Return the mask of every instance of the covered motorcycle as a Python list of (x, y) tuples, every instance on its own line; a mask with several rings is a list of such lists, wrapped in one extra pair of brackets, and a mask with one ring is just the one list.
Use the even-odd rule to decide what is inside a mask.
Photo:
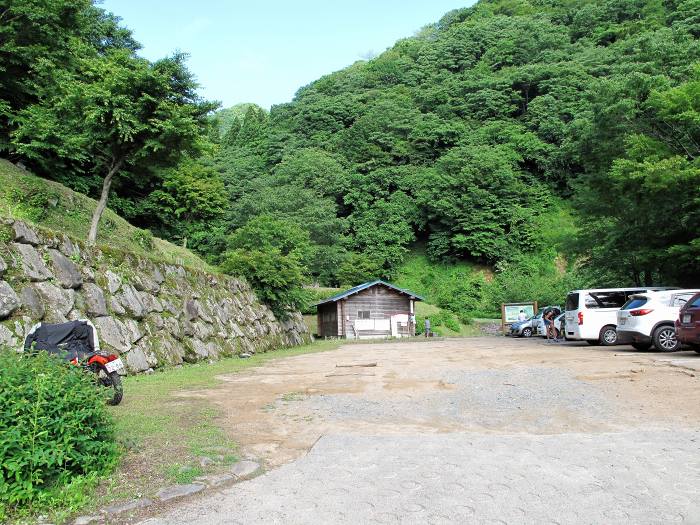
[(24, 343), (25, 352), (44, 351), (62, 357), (73, 364), (95, 373), (99, 385), (113, 389), (113, 397), (107, 402), (112, 405), (117, 405), (121, 402), (123, 395), (123, 389), (119, 372), (124, 369), (123, 361), (115, 354), (104, 355), (101, 353), (97, 332), (93, 324), (88, 320), (78, 320), (59, 324), (39, 323), (33, 326)]

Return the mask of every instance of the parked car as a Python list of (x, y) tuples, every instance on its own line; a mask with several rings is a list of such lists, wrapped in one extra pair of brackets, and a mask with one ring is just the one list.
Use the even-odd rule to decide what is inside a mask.
[(679, 341), (690, 346), (698, 353), (700, 353), (700, 292), (692, 297), (681, 307), (678, 317), (675, 322), (676, 335)]
[(616, 330), (617, 320), (617, 312), (627, 301), (631, 295), (646, 292), (668, 290), (673, 288), (661, 287), (632, 287), (628, 288), (586, 289), (571, 291), (567, 296), (565, 308), (566, 318), (566, 340), (584, 340), (591, 344), (613, 345), (617, 344), (617, 334)]
[(647, 350), (653, 346), (657, 351), (666, 352), (673, 352), (679, 350), (682, 344), (677, 338), (674, 323), (678, 318), (680, 309), (700, 290), (680, 290), (648, 292), (632, 295), (617, 313), (617, 344), (630, 344), (638, 350)]
[(509, 335), (515, 337), (531, 337), (534, 331), (533, 326), (536, 316), (534, 316), (529, 319), (512, 323), (510, 327)]

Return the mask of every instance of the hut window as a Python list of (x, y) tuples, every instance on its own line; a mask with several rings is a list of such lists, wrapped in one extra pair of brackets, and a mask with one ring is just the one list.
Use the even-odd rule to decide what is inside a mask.
[(358, 311), (358, 319), (370, 319), (370, 311)]

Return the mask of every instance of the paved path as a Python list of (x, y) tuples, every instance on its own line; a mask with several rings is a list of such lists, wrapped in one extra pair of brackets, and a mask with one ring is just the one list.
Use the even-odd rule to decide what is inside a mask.
[[(190, 501), (143, 524), (295, 524), (376, 523), (437, 524), (447, 523), (542, 524), (632, 523), (637, 524), (700, 523), (700, 433), (695, 409), (681, 410), (677, 419), (655, 414), (643, 397), (656, 396), (649, 403), (675, 398), (681, 406), (683, 389), (697, 402), (698, 378), (670, 368), (654, 356), (641, 356), (648, 367), (631, 369), (625, 355), (615, 359), (610, 350), (577, 348), (546, 351), (540, 342), (509, 342), (511, 351), (518, 352), (517, 363), (495, 368), (491, 340), (458, 343), (483, 349), (477, 364), (453, 345), (445, 347), (446, 365), (412, 371), (411, 376), (440, 378), (442, 388), (400, 390), (394, 385), (389, 393), (375, 389), (375, 377), (364, 377), (367, 387), (353, 392), (322, 392), (280, 405), (276, 417), (290, 424), (308, 413), (327, 422), (324, 433), (305, 455), (254, 479)], [(389, 370), (392, 351), (400, 363), (415, 347), (395, 345), (387, 352), (384, 366)], [(353, 350), (353, 360), (376, 355), (380, 347)], [(639, 375), (650, 374), (644, 381), (630, 385)], [(541, 351), (550, 352), (552, 360), (542, 359)], [(275, 369), (270, 377), (282, 375)]]
[(698, 452), (699, 432), (654, 432), (587, 435), (571, 434), (551, 436), (505, 436), (461, 434), (394, 436), (327, 436), (321, 439), (308, 455), (294, 463), (177, 510), (160, 519), (148, 520), (149, 524), (204, 524), (409, 523), (424, 524), (471, 523), (515, 524), (574, 523), (700, 523), (700, 457)]

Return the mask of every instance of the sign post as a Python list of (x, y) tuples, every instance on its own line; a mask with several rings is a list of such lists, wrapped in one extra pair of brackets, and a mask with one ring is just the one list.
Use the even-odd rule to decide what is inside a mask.
[(517, 321), (521, 310), (527, 315), (527, 318), (534, 316), (538, 309), (538, 303), (536, 302), (508, 303), (502, 303), (502, 331), (504, 335), (511, 324)]

